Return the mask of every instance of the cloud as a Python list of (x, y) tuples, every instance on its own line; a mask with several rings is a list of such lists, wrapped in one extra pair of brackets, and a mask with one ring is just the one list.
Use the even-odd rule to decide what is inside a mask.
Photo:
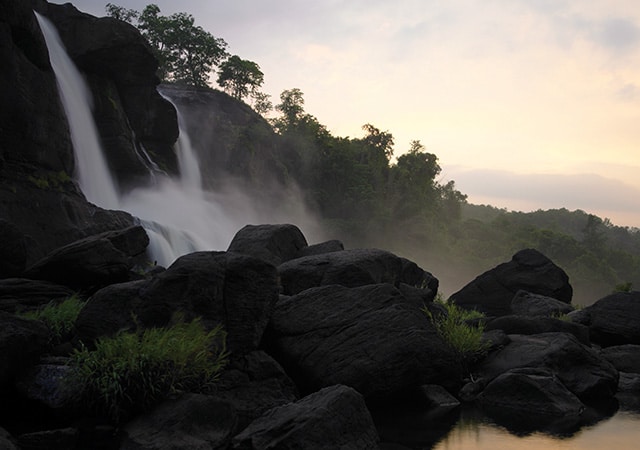
[(640, 29), (632, 20), (625, 18), (612, 18), (603, 21), (597, 25), (592, 36), (593, 40), (606, 48), (617, 52), (635, 49), (640, 43)]

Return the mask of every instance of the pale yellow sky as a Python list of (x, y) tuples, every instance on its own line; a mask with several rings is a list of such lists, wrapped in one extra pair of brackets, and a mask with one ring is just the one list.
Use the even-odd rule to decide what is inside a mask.
[[(196, 23), (227, 42), (230, 52), (258, 63), (265, 75), (264, 91), (272, 95), (275, 104), (282, 90), (298, 87), (305, 95), (305, 109), (338, 136), (361, 137), (361, 126), (368, 122), (396, 137), (396, 155), (408, 149), (410, 140), (418, 140), (439, 157), (445, 179), (453, 179), (472, 202), (489, 202), (499, 207), (530, 209), (544, 208), (558, 200), (569, 209), (583, 209), (612, 219), (616, 224), (640, 226), (640, 6), (636, 0), (452, 0), (445, 1), (403, 0), (396, 2), (377, 0), (303, 0), (156, 1), (165, 15), (181, 10), (195, 15)], [(75, 6), (92, 14), (104, 15), (104, 1), (77, 0)], [(559, 183), (549, 174), (592, 176), (586, 185)], [(594, 197), (609, 194), (612, 200), (589, 203), (589, 197), (571, 191), (586, 188), (594, 190)], [(494, 182), (502, 182), (502, 189), (486, 190), (482, 178), (492, 169)], [(114, 2), (140, 11), (148, 2), (137, 0)], [(528, 194), (519, 199), (512, 194), (521, 191)]]

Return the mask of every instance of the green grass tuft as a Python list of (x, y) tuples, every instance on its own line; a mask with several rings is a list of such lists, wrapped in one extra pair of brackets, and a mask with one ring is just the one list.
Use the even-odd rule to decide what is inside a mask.
[(78, 296), (74, 295), (58, 303), (51, 302), (43, 308), (35, 311), (26, 312), (20, 315), (28, 319), (43, 321), (50, 330), (52, 334), (52, 341), (58, 343), (71, 336), (75, 325), (76, 320), (81, 310), (84, 306), (86, 302), (81, 300)]
[(89, 405), (95, 412), (106, 414), (116, 422), (149, 409), (172, 393), (184, 391), (195, 392), (205, 392), (212, 388), (219, 374), (226, 364), (227, 356), (225, 344), (226, 334), (220, 325), (207, 332), (199, 319), (188, 323), (180, 322), (168, 328), (151, 328), (136, 333), (123, 332), (113, 337), (105, 337), (97, 340), (95, 351), (84, 348), (76, 351), (72, 357), (71, 374), (67, 379), (69, 386), (78, 391), (77, 400)]
[[(488, 344), (482, 339), (484, 331), (484, 325), (481, 320), (485, 315), (475, 310), (467, 310), (458, 306), (454, 303), (444, 302), (440, 300), (436, 300), (444, 306), (447, 314), (433, 315), (426, 308), (422, 309), (427, 313), (438, 333), (443, 339), (456, 353), (460, 359), (463, 365), (467, 366), (471, 364), (481, 356), (485, 354), (488, 349)], [(469, 321), (476, 321), (471, 325)]]

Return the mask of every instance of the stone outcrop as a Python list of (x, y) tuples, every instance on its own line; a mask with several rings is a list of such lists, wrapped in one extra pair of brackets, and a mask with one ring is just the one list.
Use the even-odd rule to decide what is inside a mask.
[(479, 276), (459, 291), (450, 296), (450, 300), (462, 307), (468, 309), (476, 309), (490, 316), (497, 316), (511, 314), (511, 302), (516, 293), (522, 289), (531, 293), (550, 297), (565, 303), (570, 303), (573, 291), (566, 273), (545, 256), (536, 250), (532, 249), (526, 249), (515, 254), (510, 262), (503, 263)]
[(303, 391), (309, 392), (334, 384), (344, 384), (354, 388), (367, 398), (390, 398), (407, 388), (432, 383), (455, 384), (460, 378), (460, 368), (453, 352), (448, 349), (425, 314), (405, 299), (399, 291), (390, 284), (374, 284), (355, 288), (332, 285), (306, 290), (297, 295), (279, 300), (270, 323), (266, 342), (267, 348), (281, 364)]
[(547, 296), (534, 294), (520, 289), (515, 295), (511, 301), (510, 305), (512, 314), (533, 317), (557, 317), (571, 313), (575, 309), (569, 304)]
[(357, 391), (345, 386), (337, 385), (325, 388), (302, 399), (297, 402), (272, 409), (253, 422), (241, 433), (233, 438), (233, 448), (240, 450), (256, 450), (278, 448), (338, 448), (346, 450), (357, 449), (377, 449), (379, 440), (373, 421), (362, 397)]
[[(280, 276), (284, 295), (293, 295), (313, 287), (337, 284), (347, 287), (354, 287), (372, 284), (387, 283), (397, 286), (406, 281), (411, 282), (417, 280), (429, 279), (429, 274), (419, 268), (412, 270), (407, 270), (403, 259), (387, 251), (376, 249), (351, 249), (292, 259), (278, 266), (278, 272)], [(416, 275), (415, 270), (421, 272)]]
[(248, 225), (244, 227), (236, 233), (229, 246), (227, 251), (246, 254), (263, 260), (275, 266), (277, 266), (298, 256), (304, 248), (308, 246), (306, 239), (298, 227), (290, 224), (272, 225), (267, 224), (263, 225)]
[(92, 296), (78, 318), (77, 327), (80, 338), (84, 340), (92, 340), (104, 335), (112, 335), (124, 328), (134, 329), (136, 325), (146, 327), (165, 326), (173, 320), (176, 313), (180, 313), (185, 321), (201, 317), (204, 325), (210, 329), (222, 324), (227, 334), (227, 345), (232, 354), (239, 356), (257, 349), (278, 296), (276, 268), (266, 262), (249, 256), (228, 252), (197, 252), (179, 258), (166, 270), (147, 280), (109, 286)]
[(601, 299), (584, 309), (584, 314), (590, 330), (592, 340), (604, 346), (631, 344), (640, 344), (640, 304), (640, 291), (625, 293), (615, 293)]
[(510, 342), (502, 349), (491, 355), (480, 364), (479, 371), (485, 378), (492, 379), (512, 369), (525, 368), (544, 368), (552, 371), (563, 384), (574, 394), (582, 400), (604, 399), (612, 397), (616, 392), (618, 381), (618, 371), (609, 362), (593, 349), (582, 344), (571, 334), (555, 332), (538, 334), (530, 336), (520, 335), (510, 335)]

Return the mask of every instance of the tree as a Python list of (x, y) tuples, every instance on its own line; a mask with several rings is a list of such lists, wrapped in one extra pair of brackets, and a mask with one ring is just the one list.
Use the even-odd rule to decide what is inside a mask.
[(256, 91), (251, 94), (253, 108), (258, 114), (265, 115), (269, 113), (273, 109), (273, 105), (270, 99), (271, 95), (258, 91)]
[(173, 14), (169, 16), (160, 16), (160, 8), (154, 4), (147, 5), (140, 14), (133, 10), (129, 10), (109, 3), (106, 8), (108, 14), (113, 17), (133, 23), (134, 18), (138, 20), (135, 24), (152, 47), (155, 55), (159, 62), (158, 75), (164, 81), (188, 84), (196, 86), (208, 86), (210, 74), (214, 66), (218, 66), (228, 55), (226, 51), (227, 43), (222, 39), (216, 38), (202, 28), (196, 25), (192, 15), (182, 12)]
[(263, 84), (264, 76), (258, 65), (254, 62), (242, 59), (234, 54), (220, 65), (219, 74), (217, 81), (221, 88), (222, 88), (235, 98), (240, 100), (257, 90)]
[(300, 122), (304, 112), (304, 99), (302, 91), (298, 88), (294, 88), (292, 89), (283, 91), (280, 95), (281, 104), (276, 105), (275, 109), (282, 113), (282, 117), (274, 120), (273, 124), (277, 131), (281, 133), (289, 129), (295, 128)]
[(138, 11), (132, 9), (128, 9), (111, 3), (107, 3), (105, 7), (108, 15), (116, 19), (124, 21), (129, 23), (133, 23), (137, 19), (139, 15)]

